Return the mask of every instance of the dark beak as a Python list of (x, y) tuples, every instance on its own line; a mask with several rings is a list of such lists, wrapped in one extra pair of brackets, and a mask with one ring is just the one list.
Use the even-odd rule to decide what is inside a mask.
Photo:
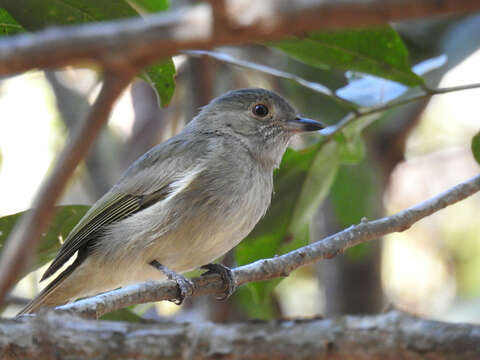
[(326, 126), (323, 124), (317, 121), (307, 118), (298, 116), (293, 120), (287, 121), (286, 124), (289, 131), (296, 132), (301, 132), (316, 131), (324, 129)]

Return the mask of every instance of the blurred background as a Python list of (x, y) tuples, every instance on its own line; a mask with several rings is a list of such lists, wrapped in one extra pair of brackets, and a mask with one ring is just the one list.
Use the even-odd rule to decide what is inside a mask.
[[(225, 302), (216, 302), (213, 297), (189, 299), (180, 307), (167, 302), (135, 307), (134, 312), (150, 318), (167, 317), (177, 320), (203, 320), (228, 321), (249, 318), (270, 318), (381, 312), (394, 307), (430, 318), (452, 321), (480, 322), (480, 223), (477, 219), (480, 212), (480, 196), (476, 195), (427, 218), (406, 231), (355, 247), (334, 259), (321, 261), (318, 265), (301, 268), (279, 283), (268, 300), (256, 298), (247, 287)], [(422, 101), (390, 110), (364, 132), (368, 155), (358, 164), (341, 166), (328, 196), (316, 213), (310, 226), (310, 240), (315, 241), (360, 221), (362, 217), (372, 219), (391, 214), (422, 201), (478, 173), (480, 169), (471, 155), (470, 142), (480, 127), (477, 103), (480, 90), (468, 90), (434, 97), (431, 101)], [(151, 147), (177, 133), (211, 99), (229, 90), (244, 87), (261, 87), (275, 90), (290, 100), (301, 113), (329, 124), (337, 123), (347, 111), (333, 102), (293, 82), (205, 57), (189, 57), (181, 55), (174, 58), (176, 70), (176, 89), (169, 107), (159, 109), (155, 92), (141, 79), (131, 85), (116, 105), (108, 125), (84, 162), (77, 170), (62, 199), (61, 204), (92, 204), (116, 181), (129, 164)], [(99, 89), (97, 74), (91, 70), (67, 69), (61, 71), (33, 71), (23, 75), (0, 79), (0, 217), (28, 209), (35, 194), (67, 139), (68, 132), (82, 120)], [(433, 19), (393, 24), (409, 49), (411, 65), (444, 54), (448, 57), (445, 65), (424, 75), (430, 87), (446, 87), (480, 82), (480, 44), (476, 35), (480, 33), (480, 14), (463, 17)], [(283, 70), (322, 84), (334, 90), (346, 86), (349, 80), (344, 71), (313, 68), (289, 58), (282, 53), (260, 45), (216, 49), (233, 56)], [(37, 282), (44, 268), (24, 278), (15, 289), (4, 315), (11, 316), (44, 285)], [(235, 266), (234, 255), (228, 253), (222, 262)], [(296, 147), (302, 147), (312, 139), (296, 140)]]

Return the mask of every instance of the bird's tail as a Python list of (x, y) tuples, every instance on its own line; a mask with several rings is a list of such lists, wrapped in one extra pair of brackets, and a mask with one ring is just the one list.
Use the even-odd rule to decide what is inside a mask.
[(16, 315), (18, 316), (29, 313), (33, 313), (38, 311), (42, 307), (52, 307), (64, 304), (70, 301), (71, 295), (70, 297), (69, 291), (59, 291), (59, 288), (72, 273), (76, 269), (79, 264), (75, 261), (66, 269), (62, 272), (51, 282), (28, 304)]

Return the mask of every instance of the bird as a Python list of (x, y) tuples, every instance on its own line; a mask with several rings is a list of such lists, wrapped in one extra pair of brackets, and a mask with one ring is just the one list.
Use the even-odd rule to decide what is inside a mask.
[(325, 126), (320, 122), (300, 116), (288, 101), (273, 91), (259, 88), (235, 89), (211, 101), (175, 136), (155, 146), (135, 161), (125, 172), (117, 183), (90, 208), (68, 235), (54, 259), (43, 275), (41, 281), (51, 277), (73, 257), (73, 262), (42, 290), (18, 315), (36, 312), (43, 307), (54, 307), (82, 298), (131, 284), (149, 280), (174, 279), (179, 286), (179, 303), (188, 291), (189, 281), (181, 274), (200, 267), (221, 274), (223, 279), (228, 279), (230, 269), (212, 262), (233, 248), (249, 234), (268, 209), (273, 194), (273, 171), (278, 168), (292, 136), (299, 133), (322, 130)]

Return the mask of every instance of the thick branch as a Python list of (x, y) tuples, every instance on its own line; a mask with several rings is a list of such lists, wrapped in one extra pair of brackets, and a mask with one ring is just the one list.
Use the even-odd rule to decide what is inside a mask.
[(67, 143), (59, 158), (53, 171), (41, 188), (33, 203), (33, 210), (26, 213), (16, 225), (9, 237), (0, 259), (0, 303), (17, 280), (18, 274), (22, 273), (25, 263), (35, 248), (38, 240), (49, 224), (54, 214), (54, 204), (61, 194), (67, 182), (77, 165), (84, 156), (107, 120), (111, 109), (118, 96), (128, 84), (134, 75), (134, 73), (125, 72), (121, 74), (106, 72), (101, 92), (93, 105), (85, 122), (73, 133), (72, 137)]
[(383, 24), (393, 21), (429, 16), (466, 13), (480, 10), (480, 2), (473, 0), (446, 0), (442, 1), (418, 0), (387, 1), (383, 0), (357, 1), (304, 1), (300, 2), (273, 0), (262, 0), (262, 7), (250, 6), (243, 1), (227, 1), (225, 8), (217, 12), (222, 19), (215, 19), (207, 5), (198, 6), (173, 12), (148, 16), (146, 22), (140, 18), (70, 27), (54, 28), (32, 34), (26, 34), (2, 39), (0, 43), (0, 75), (22, 72), (34, 68), (49, 68), (88, 62), (93, 62), (111, 66), (119, 61), (142, 67), (155, 60), (173, 55), (182, 50), (193, 49), (207, 49), (226, 44), (231, 45), (272, 40), (291, 35), (302, 35), (313, 30)]
[(399, 312), (392, 312), (376, 316), (353, 317), (349, 316), (333, 319), (287, 320), (220, 325), (209, 323), (182, 323), (140, 324), (88, 320), (66, 315), (44, 312), (35, 317), (25, 317), (19, 320), (1, 320), (0, 325), (0, 358), (5, 359), (74, 359), (109, 358), (114, 354), (115, 359), (256, 359), (330, 359), (478, 359), (480, 355), (480, 326), (467, 324), (450, 324), (416, 318)]
[[(330, 258), (343, 251), (360, 243), (366, 242), (394, 232), (400, 232), (406, 230), (418, 221), (446, 207), (462, 200), (480, 191), (480, 175), (477, 176), (446, 191), (434, 197), (391, 216), (372, 221), (363, 221), (359, 224), (351, 227), (317, 242), (274, 258), (260, 260), (233, 270), (235, 281), (238, 286), (250, 282), (272, 279), (277, 277), (286, 276), (291, 272), (301, 266), (307, 265), (325, 258)], [(109, 312), (134, 304), (164, 300), (172, 300), (176, 298), (177, 290), (176, 284), (171, 281), (157, 282), (153, 281), (126, 287), (57, 308), (67, 311), (75, 312), (87, 317), (99, 317)], [(219, 276), (215, 275), (207, 276), (193, 279), (194, 287), (193, 296), (222, 293), (223, 283)]]

